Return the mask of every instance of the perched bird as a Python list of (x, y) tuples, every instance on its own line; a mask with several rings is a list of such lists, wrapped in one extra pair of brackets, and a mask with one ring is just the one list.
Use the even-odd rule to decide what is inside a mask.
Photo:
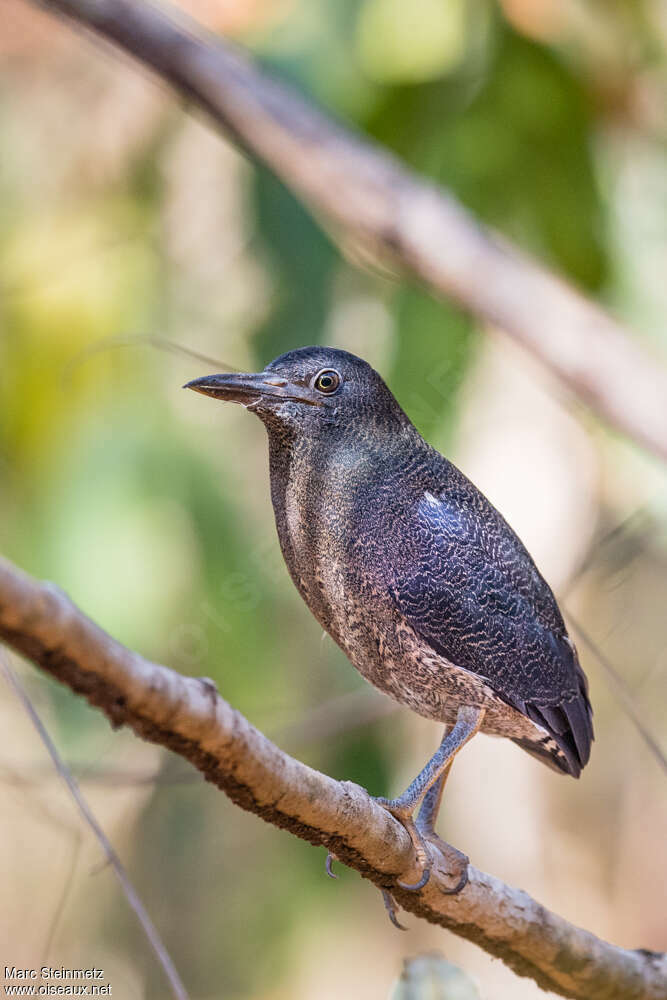
[[(552, 592), (516, 534), (483, 494), (450, 462), (423, 440), (379, 375), (368, 363), (350, 353), (320, 346), (286, 352), (257, 374), (216, 374), (189, 382), (186, 387), (221, 400), (237, 402), (258, 415), (268, 431), (271, 494), (281, 549), (293, 581), (312, 613), (368, 681), (422, 716), (447, 724), (438, 752), (399, 798), (377, 800), (408, 828), (423, 872), (417, 884), (401, 888), (422, 888), (431, 873), (427, 840), (446, 848), (433, 831), (443, 787), (454, 756), (477, 731), (507, 737), (557, 771), (577, 777), (589, 759), (593, 730), (586, 680)], [(459, 878), (453, 892), (465, 885), (467, 858), (457, 852), (449, 859)], [(416, 822), (412, 815), (422, 802)]]

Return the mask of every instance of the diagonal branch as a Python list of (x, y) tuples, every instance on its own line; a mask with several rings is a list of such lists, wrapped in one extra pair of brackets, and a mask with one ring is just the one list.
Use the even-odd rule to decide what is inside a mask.
[(129, 725), (140, 737), (169, 748), (187, 759), (241, 807), (315, 845), (323, 845), (379, 887), (389, 889), (405, 909), (470, 940), (501, 959), (519, 975), (531, 977), (543, 988), (577, 1000), (663, 1000), (667, 994), (667, 956), (642, 950), (627, 950), (608, 944), (545, 909), (525, 893), (471, 867), (469, 885), (457, 896), (446, 895), (447, 872), (436, 864), (429, 884), (418, 893), (402, 892), (396, 881), (415, 877), (415, 859), (407, 832), (358, 785), (333, 780), (285, 754), (218, 695), (209, 682), (189, 678), (145, 659), (121, 645), (91, 621), (57, 587), (33, 579), (0, 558), (0, 638), (103, 711), (114, 726)]
[(178, 22), (143, 0), (43, 0), (48, 8), (66, 15), (121, 46), (208, 113), (251, 157), (266, 164), (315, 212), (334, 226), (342, 242), (353, 245), (375, 260), (388, 260), (419, 280), (436, 296), (448, 296), (485, 322), (498, 326), (542, 361), (578, 397), (619, 430), (663, 458), (667, 458), (667, 369), (640, 347), (622, 327), (596, 305), (476, 221), (448, 192), (413, 174), (388, 153), (332, 121), (289, 88), (261, 71), (229, 44), (204, 32), (196, 23), (179, 14)]

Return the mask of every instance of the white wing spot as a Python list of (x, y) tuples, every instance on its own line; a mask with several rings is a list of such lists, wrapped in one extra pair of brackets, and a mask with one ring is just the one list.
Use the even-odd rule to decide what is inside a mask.
[(424, 496), (427, 502), (432, 506), (436, 507), (440, 506), (440, 502), (433, 494), (426, 490)]

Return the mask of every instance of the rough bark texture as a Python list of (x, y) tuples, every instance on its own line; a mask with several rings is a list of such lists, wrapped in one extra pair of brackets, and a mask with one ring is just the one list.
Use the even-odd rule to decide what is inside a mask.
[(120, 45), (207, 112), (250, 156), (268, 165), (315, 213), (332, 224), (342, 243), (354, 246), (373, 260), (387, 260), (417, 278), (436, 295), (450, 297), (484, 321), (502, 329), (539, 358), (577, 396), (618, 429), (663, 458), (667, 458), (667, 368), (636, 344), (622, 327), (580, 294), (478, 223), (448, 192), (412, 174), (388, 153), (327, 118), (288, 87), (266, 75), (229, 44), (208, 34), (183, 15), (172, 21), (164, 11), (139, 0), (44, 0), (45, 7), (66, 15)]
[(532, 977), (542, 988), (579, 1000), (665, 1000), (667, 996), (667, 956), (642, 950), (627, 950), (608, 944), (545, 909), (525, 893), (471, 867), (469, 885), (456, 897), (443, 893), (450, 883), (444, 865), (436, 863), (429, 884), (418, 893), (402, 892), (396, 885), (397, 879), (412, 880), (416, 873), (411, 843), (404, 829), (358, 785), (333, 780), (286, 755), (219, 696), (208, 682), (186, 677), (145, 659), (121, 645), (91, 621), (55, 585), (36, 581), (0, 558), (0, 638), (104, 712), (114, 726), (129, 725), (140, 737), (169, 748), (187, 759), (241, 807), (315, 845), (323, 845), (377, 886), (389, 889), (405, 910), (473, 941), (521, 975)]

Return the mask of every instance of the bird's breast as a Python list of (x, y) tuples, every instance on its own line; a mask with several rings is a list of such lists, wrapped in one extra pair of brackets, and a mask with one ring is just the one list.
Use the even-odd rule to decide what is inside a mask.
[(293, 580), (315, 617), (356, 664), (361, 652), (357, 647), (363, 645), (366, 657), (370, 640), (366, 623), (373, 612), (371, 596), (368, 592), (367, 568), (363, 561), (364, 534), (355, 513), (365, 486), (374, 477), (370, 459), (351, 449), (340, 449), (325, 456), (297, 450), (286, 460), (272, 462), (271, 476), (272, 496), (279, 539), (284, 558)]

